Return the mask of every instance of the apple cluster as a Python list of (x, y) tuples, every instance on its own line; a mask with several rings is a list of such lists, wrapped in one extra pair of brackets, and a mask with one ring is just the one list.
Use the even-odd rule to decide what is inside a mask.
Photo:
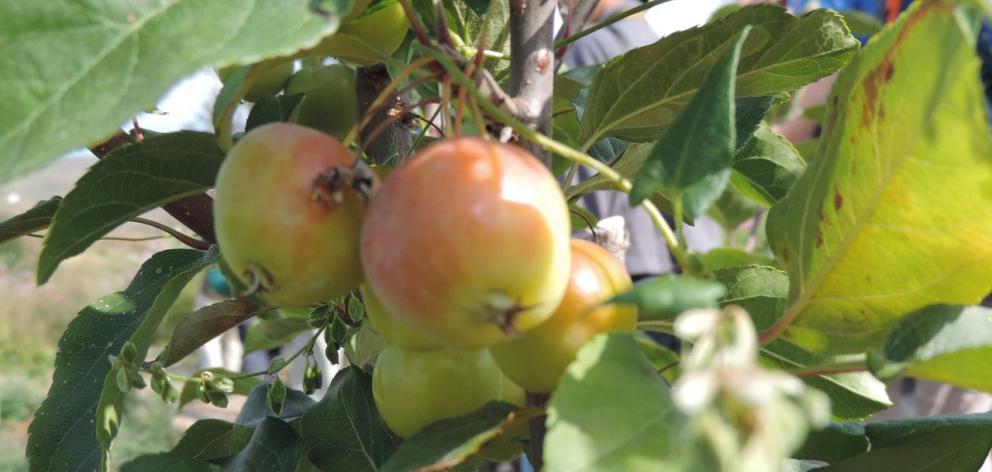
[[(534, 156), (520, 147), (469, 137), (443, 140), (422, 150), (391, 171), (384, 181), (364, 169), (360, 160), (335, 138), (311, 128), (282, 123), (265, 125), (248, 133), (232, 148), (219, 173), (216, 188), (215, 213), (217, 236), (225, 261), (244, 283), (276, 307), (317, 304), (359, 289), (371, 326), (390, 342), (378, 357), (373, 374), (373, 395), (382, 418), (393, 432), (404, 438), (441, 419), (468, 414), (491, 400), (525, 406), (524, 392), (551, 393), (579, 348), (600, 332), (635, 329), (636, 309), (602, 302), (630, 288), (632, 282), (621, 264), (606, 250), (592, 242), (570, 238), (568, 210), (557, 180)], [(490, 444), (483, 453), (503, 460), (521, 454), (522, 444), (512, 441), (513, 434), (526, 435), (526, 428), (500, 436), (502, 444)]]

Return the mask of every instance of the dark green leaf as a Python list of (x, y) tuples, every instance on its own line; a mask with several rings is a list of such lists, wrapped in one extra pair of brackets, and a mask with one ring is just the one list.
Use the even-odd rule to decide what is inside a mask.
[(700, 87), (699, 91), (676, 119), (663, 137), (656, 143), (634, 181), (630, 196), (630, 205), (635, 205), (663, 189), (684, 196), (683, 204), (687, 213), (700, 216), (719, 197), (726, 185), (733, 159), (736, 140), (734, 118), (734, 88), (741, 48), (751, 29), (746, 26), (741, 33), (733, 39), (731, 45), (714, 66)]
[(670, 385), (681, 375), (680, 358), (679, 354), (667, 347), (661, 345), (644, 332), (634, 333), (634, 337), (642, 351), (652, 365)]
[(631, 51), (607, 64), (598, 74), (590, 90), (587, 110), (581, 125), (580, 140), (581, 148), (587, 148), (604, 137), (613, 136), (633, 142), (654, 141), (662, 135), (693, 96), (723, 52), (747, 25), (754, 26), (741, 57), (738, 74), (736, 95), (740, 97), (768, 96), (796, 89), (839, 70), (856, 52), (861, 44), (848, 31), (838, 14), (824, 10), (816, 10), (798, 18), (789, 15), (785, 9), (771, 6), (745, 7), (725, 18), (709, 24), (670, 35), (651, 45)]
[(27, 211), (21, 214), (0, 222), (0, 244), (48, 227), (51, 221), (62, 201), (62, 197), (56, 196), (40, 202)]
[(371, 376), (357, 367), (349, 367), (339, 371), (332, 381), (323, 399), (304, 413), (301, 424), (301, 436), (309, 451), (308, 459), (323, 470), (376, 471), (391, 453), (392, 445), (385, 433), (385, 428), (373, 402), (371, 382)]
[(735, 150), (740, 150), (751, 138), (762, 123), (766, 115), (771, 108), (777, 97), (775, 96), (758, 96), (756, 97), (736, 97), (735, 102)]
[(147, 138), (144, 142), (117, 149), (93, 166), (67, 195), (55, 215), (45, 239), (45, 246), (39, 258), (37, 278), (39, 284), (45, 283), (62, 261), (82, 252), (94, 242), (121, 224), (149, 210), (178, 199), (202, 192), (212, 186), (223, 156), (212, 134), (193, 132), (179, 132)]
[(761, 330), (767, 329), (785, 310), (787, 303), (789, 278), (786, 273), (771, 267), (757, 266), (743, 266), (717, 270), (713, 273), (718, 281), (727, 287), (726, 295), (721, 299), (720, 304), (724, 306), (732, 304), (741, 306), (749, 313), (756, 329)]
[(870, 443), (870, 450), (819, 470), (826, 472), (843, 471), (861, 471), (890, 470), (904, 472), (926, 471), (969, 472), (979, 470), (992, 448), (992, 413), (971, 415), (957, 415), (915, 418), (904, 420), (869, 423), (864, 425), (865, 433)]
[[(862, 420), (877, 412), (892, 406), (884, 384), (867, 372), (857, 372), (822, 376), (810, 376), (802, 379), (806, 384), (823, 392), (831, 399), (833, 419), (839, 421)], [(797, 369), (839, 362), (839, 359), (820, 357), (781, 339), (761, 349), (762, 362), (784, 369)]]
[[(743, 146), (760, 124), (771, 106), (774, 97), (770, 96), (763, 97), (744, 97), (735, 99), (735, 125), (737, 140), (737, 148)], [(611, 167), (627, 179), (634, 179), (651, 152), (651, 146), (646, 144), (636, 144), (625, 147), (624, 152), (621, 156), (611, 162)], [(571, 200), (586, 193), (599, 190), (614, 190), (615, 186), (612, 181), (600, 175), (596, 175), (570, 189), (568, 196)], [(658, 195), (651, 200), (661, 209), (670, 211), (671, 205), (662, 201), (663, 195)], [(577, 132), (563, 126), (563, 133), (572, 133), (563, 142), (574, 146)], [(574, 123), (575, 117), (570, 114), (556, 117), (555, 132), (559, 133), (558, 119), (565, 120), (570, 117)], [(686, 218), (687, 222), (691, 224), (693, 219)], [(559, 134), (555, 134), (555, 138), (559, 140)]]
[(249, 442), (230, 462), (225, 465), (224, 470), (231, 471), (267, 471), (294, 472), (300, 458), (304, 451), (304, 446), (299, 436), (292, 426), (277, 418), (271, 417), (266, 417), (257, 424)]
[(800, 450), (793, 454), (794, 458), (823, 461), (829, 463), (835, 463), (845, 459), (868, 451), (870, 443), (865, 433), (865, 427), (863, 423), (831, 423), (828, 427), (822, 430), (810, 432), (805, 443)]
[(165, 3), (155, 0), (116, 2), (93, 0), (57, 0), (38, 2), (0, 2), (0, 82), (6, 85), (1, 89), (0, 148), (6, 150), (0, 161), (0, 182), (47, 163), (66, 151), (103, 139), (135, 113), (150, 108), (178, 80), (207, 65), (218, 67), (236, 63), (252, 63), (265, 58), (288, 55), (337, 30), (339, 17), (315, 15), (309, 8), (310, 0), (291, 0), (272, 2), (240, 0), (209, 2), (178, 0)]
[(294, 110), (303, 98), (303, 94), (295, 94), (293, 95), (265, 96), (256, 102), (252, 108), (247, 119), (245, 133), (265, 124), (279, 122), (288, 122)]
[(733, 171), (730, 182), (734, 189), (762, 205), (768, 207), (785, 197), (788, 192), (805, 170), (805, 164), (797, 151), (787, 139), (771, 130), (768, 126), (762, 125), (755, 132), (751, 139), (737, 153), (733, 161)]
[(218, 419), (205, 419), (196, 422), (186, 430), (183, 436), (171, 452), (176, 455), (207, 461), (226, 458), (235, 455), (247, 445), (253, 434), (253, 427), (234, 424)]
[(252, 317), (268, 309), (246, 300), (234, 299), (220, 302), (201, 308), (179, 321), (173, 332), (162, 362), (166, 366), (172, 365), (185, 357), (207, 342)]
[(239, 395), (247, 395), (251, 392), (253, 388), (262, 383), (260, 379), (256, 377), (251, 377), (237, 378), (241, 373), (233, 372), (218, 368), (212, 368), (196, 372), (190, 376), (193, 380), (187, 381), (184, 385), (179, 397), (179, 401), (178, 405), (180, 409), (189, 402), (197, 399), (197, 387), (201, 373), (207, 371), (233, 379), (233, 389), (231, 393)]
[(461, 463), (480, 450), (484, 444), (499, 435), (504, 429), (508, 416), (518, 408), (506, 403), (491, 402), (469, 415), (443, 420), (428, 426), (404, 441), (398, 450), (393, 454), (382, 468), (382, 472), (397, 472), (427, 468), (439, 469)]
[[(168, 452), (160, 452), (162, 453), (147, 454), (139, 456), (122, 464), (120, 468), (120, 472), (206, 472), (218, 470), (217, 468), (206, 462), (190, 458), (184, 457)], [(83, 467), (79, 467), (74, 470), (81, 470)]]
[(614, 138), (608, 138), (598, 142), (588, 150), (589, 155), (598, 160), (607, 164), (614, 162), (624, 153), (628, 146), (627, 142)]
[[(114, 418), (122, 396), (114, 395), (116, 402), (107, 402), (101, 392), (118, 392), (108, 356), (118, 354), (129, 339), (139, 347), (138, 358), (144, 358), (153, 329), (189, 279), (198, 271), (216, 260), (217, 253), (178, 249), (159, 252), (144, 263), (128, 287), (123, 291), (102, 298), (84, 309), (70, 323), (60, 340), (51, 387), (29, 428), (27, 455), (33, 470), (61, 470), (65, 464), (77, 464), (80, 469), (97, 469), (101, 462), (100, 444), (107, 444), (116, 433), (120, 417)], [(98, 415), (107, 421), (93, 425)], [(98, 404), (106, 405), (100, 412), (97, 408)]]
[[(267, 402), (269, 385), (263, 384), (253, 388), (247, 398), (241, 411), (235, 421), (237, 425), (255, 426), (266, 417), (273, 416)], [(291, 421), (301, 417), (308, 408), (315, 404), (314, 400), (297, 390), (287, 389), (281, 412), (277, 417), (283, 420)]]
[(613, 298), (610, 302), (634, 304), (639, 307), (639, 318), (641, 322), (649, 321), (663, 321), (670, 322), (679, 314), (686, 310), (696, 308), (710, 308), (718, 306), (718, 301), (726, 291), (721, 283), (706, 281), (685, 276), (667, 274), (636, 283), (632, 289)]
[(948, 383), (961, 387), (992, 392), (992, 309), (981, 307), (971, 307), (944, 305), (934, 305), (919, 310), (907, 316), (891, 331), (881, 352), (869, 352), (869, 365), (873, 373), (881, 379), (886, 380), (902, 375)]
[(638, 343), (628, 333), (611, 333), (598, 336), (584, 346), (566, 371), (548, 406), (547, 433), (545, 445), (545, 471), (603, 470), (665, 470), (679, 460), (672, 458), (677, 454), (686, 456), (688, 451), (679, 451), (675, 445), (678, 431), (685, 419), (672, 404), (668, 386), (645, 356)]

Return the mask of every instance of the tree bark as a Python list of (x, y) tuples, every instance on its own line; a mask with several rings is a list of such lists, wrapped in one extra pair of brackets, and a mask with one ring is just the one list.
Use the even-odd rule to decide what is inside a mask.
[[(412, 135), (404, 127), (400, 119), (369, 142), (369, 134), (375, 129), (378, 124), (383, 122), (389, 117), (389, 113), (393, 108), (395, 95), (388, 100), (387, 104), (379, 109), (362, 131), (360, 141), (365, 152), (370, 158), (372, 162), (379, 164), (385, 163), (394, 153), (400, 156), (404, 156), (412, 145)], [(358, 101), (359, 115), (364, 116), (374, 101), (389, 84), (391, 80), (385, 65), (379, 64), (373, 66), (357, 68), (356, 77), (356, 92)]]
[[(549, 136), (551, 129), (551, 101), (554, 75), (553, 22), (556, 4), (554, 0), (510, 0), (511, 64), (509, 92), (519, 109), (519, 116), (530, 128)], [(550, 155), (534, 143), (521, 143), (546, 165), (550, 167)]]

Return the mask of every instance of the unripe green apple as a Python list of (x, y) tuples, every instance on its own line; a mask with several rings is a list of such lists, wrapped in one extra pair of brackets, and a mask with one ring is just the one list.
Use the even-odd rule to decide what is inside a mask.
[(564, 293), (569, 267), (569, 218), (565, 202), (556, 180), (535, 157), (520, 147), (472, 138), (458, 138), (434, 144), (399, 166), (372, 200), (362, 230), (362, 259), (368, 283), (390, 314), (425, 337), (445, 345), (472, 348), (493, 345), (540, 325), (554, 310)]
[(368, 319), (372, 323), (372, 327), (391, 343), (405, 349), (422, 351), (438, 349), (442, 347), (438, 344), (425, 338), (416, 332), (398, 322), (381, 304), (377, 297), (366, 284), (362, 284), (360, 288)]
[(286, 87), (286, 95), (304, 94), (303, 98), (294, 113), (293, 122), (319, 130), (339, 138), (343, 138), (355, 124), (358, 116), (358, 106), (355, 88), (355, 75), (353, 70), (346, 66), (337, 64), (303, 68), (291, 77)]
[(259, 287), (263, 297), (276, 306), (300, 306), (322, 302), (345, 294), (358, 287), (363, 277), (359, 257), (359, 233), (367, 198), (352, 188), (334, 189), (329, 187), (325, 177), (329, 171), (350, 169), (357, 158), (337, 140), (315, 130), (291, 124), (275, 123), (259, 127), (246, 134), (230, 151), (218, 173), (214, 206), (215, 230), (222, 255), (233, 271), (246, 285)]
[[(526, 442), (530, 439), (529, 421), (525, 419), (518, 419), (510, 424), (507, 430), (484, 446), (480, 452), (483, 457), (498, 462), (508, 462), (520, 457), (525, 451)], [(526, 395), (524, 389), (501, 373), (503, 389), (501, 401), (523, 408), (526, 404)]]
[(409, 27), (403, 8), (399, 1), (359, 17), (345, 24), (335, 33), (327, 37), (317, 46), (305, 52), (300, 56), (329, 56), (361, 65), (369, 65), (382, 62), (382, 57), (391, 55), (403, 42)]
[[(250, 102), (255, 102), (265, 96), (277, 94), (286, 84), (293, 72), (293, 65), (292, 61), (286, 61), (260, 72), (253, 82), (249, 89), (244, 95), (243, 100)], [(226, 83), (229, 78), (240, 66), (230, 66), (218, 70), (217, 73), (221, 81)]]
[(391, 344), (380, 353), (373, 372), (373, 397), (380, 415), (387, 426), (400, 437), (409, 437), (429, 424), (445, 419), (469, 414), (489, 402), (499, 400), (502, 393), (501, 373), (489, 353), (484, 350), (468, 350), (442, 349), (430, 351), (410, 351)]
[(506, 343), (494, 346), (490, 349), (505, 375), (531, 393), (549, 393), (555, 389), (560, 378), (581, 347), (598, 334), (611, 331), (633, 331), (636, 327), (637, 317), (636, 308), (624, 305), (600, 305), (605, 301), (632, 287), (631, 279), (620, 262), (607, 251), (595, 243), (577, 239), (571, 241), (572, 255), (572, 264), (566, 293), (557, 309), (549, 319), (536, 328)]

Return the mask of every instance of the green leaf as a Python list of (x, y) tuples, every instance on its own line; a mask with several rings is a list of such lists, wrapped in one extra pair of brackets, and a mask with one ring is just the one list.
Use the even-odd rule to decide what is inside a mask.
[(743, 266), (755, 265), (762, 266), (768, 266), (773, 265), (775, 261), (766, 256), (758, 253), (754, 253), (734, 248), (722, 247), (708, 251), (707, 253), (694, 255), (705, 271), (716, 271), (720, 269), (728, 269)]
[(568, 367), (548, 406), (547, 433), (545, 445), (544, 468), (547, 472), (594, 470), (665, 470), (672, 455), (685, 453), (677, 450), (675, 440), (684, 418), (673, 405), (666, 382), (656, 372), (636, 341), (627, 333), (610, 333), (597, 336), (580, 350), (575, 361)]
[(306, 317), (296, 316), (288, 316), (281, 318), (274, 318), (258, 319), (253, 323), (249, 325), (245, 338), (245, 351), (249, 353), (260, 350), (267, 350), (284, 345), (294, 338), (301, 332), (310, 329)]
[(849, 33), (840, 16), (827, 10), (816, 10), (798, 18), (789, 15), (785, 9), (769, 6), (745, 7), (724, 18), (709, 24), (670, 35), (651, 45), (633, 50), (608, 63), (597, 75), (591, 88), (586, 112), (581, 124), (580, 143), (584, 149), (608, 135), (634, 142), (652, 141), (661, 136), (695, 94), (699, 86), (725, 50), (747, 25), (754, 26), (741, 56), (738, 72), (736, 95), (740, 97), (766, 96), (796, 89), (839, 70), (859, 50), (860, 43)]
[(707, 214), (718, 223), (727, 233), (731, 233), (737, 229), (741, 224), (755, 216), (761, 207), (751, 200), (728, 188), (723, 193), (710, 208)]
[(297, 433), (291, 425), (277, 418), (269, 416), (263, 419), (256, 426), (249, 442), (225, 467), (226, 470), (239, 471), (271, 471), (294, 472), (298, 462), (304, 451), (303, 443)]
[(386, 434), (384, 426), (373, 401), (371, 376), (357, 367), (349, 367), (339, 371), (332, 381), (323, 399), (305, 411), (301, 423), (301, 436), (308, 450), (308, 459), (321, 470), (377, 471), (392, 451), (392, 444)]
[(160, 359), (163, 363), (167, 367), (181, 360), (209, 341), (246, 320), (260, 313), (268, 310), (268, 308), (259, 306), (252, 301), (233, 299), (216, 303), (199, 309), (179, 321), (174, 330), (164, 356)]
[[(722, 305), (736, 304), (748, 311), (756, 327), (761, 329), (773, 323), (785, 308), (788, 294), (788, 277), (785, 273), (771, 267), (745, 266), (716, 270), (715, 275), (719, 281), (727, 286), (727, 293), (721, 300)], [(805, 383), (824, 392), (832, 401), (832, 415), (839, 420), (860, 420), (891, 405), (884, 385), (868, 373), (862, 372), (825, 376), (815, 376), (802, 378)], [(796, 369), (829, 363), (832, 359), (819, 357), (784, 341), (777, 341), (762, 349), (762, 358), (765, 364), (785, 369)]]
[(518, 418), (509, 416), (518, 408), (507, 403), (491, 402), (471, 414), (439, 421), (426, 427), (406, 440), (380, 470), (384, 472), (397, 472), (422, 469), (433, 470), (444, 469), (464, 462), (480, 450), (483, 446), (506, 430), (510, 421), (525, 421), (537, 411), (533, 411)]
[(21, 214), (0, 222), (0, 244), (4, 243), (17, 238), (48, 227), (51, 221), (62, 201), (62, 197), (56, 196), (40, 202), (27, 211)]
[[(149, 279), (153, 280), (163, 273), (168, 275), (160, 289), (150, 283), (152, 290), (147, 299), (143, 299), (144, 293), (125, 298), (118, 312), (123, 315), (117, 322), (128, 321), (128, 330), (132, 329), (126, 342), (134, 345), (136, 350), (135, 359), (142, 361), (146, 358), (149, 347), (159, 326), (169, 310), (189, 281), (198, 273), (208, 266), (217, 262), (220, 256), (216, 245), (206, 252), (183, 250), (172, 250), (176, 256), (170, 259), (165, 267), (153, 265), (156, 274), (145, 274)], [(109, 460), (109, 453), (118, 431), (119, 425), (124, 413), (124, 401), (127, 391), (120, 388), (116, 373), (112, 369), (105, 377), (96, 410), (97, 438), (102, 448), (104, 464)], [(142, 389), (145, 383), (135, 369), (131, 386)], [(135, 278), (136, 282), (146, 268), (144, 263)], [(134, 281), (124, 293), (134, 289)], [(144, 291), (149, 289), (142, 287), (138, 289)], [(133, 311), (127, 312), (128, 307)], [(164, 251), (160, 255), (170, 251)]]
[[(120, 468), (120, 472), (206, 472), (218, 470), (217, 468), (206, 462), (181, 456), (168, 452), (160, 452), (162, 453), (144, 454), (122, 464)], [(81, 465), (76, 470), (82, 469)]]
[(192, 401), (197, 399), (197, 395), (196, 388), (199, 383), (200, 374), (204, 372), (210, 372), (233, 380), (233, 389), (230, 393), (240, 395), (247, 395), (257, 386), (262, 384), (262, 381), (256, 377), (235, 378), (241, 375), (239, 372), (234, 372), (219, 368), (211, 368), (198, 371), (191, 375), (192, 380), (187, 381), (184, 385), (179, 396), (178, 407), (181, 410), (184, 405)]
[(789, 280), (786, 273), (771, 267), (750, 265), (746, 266), (727, 268), (714, 271), (715, 278), (727, 288), (725, 296), (720, 301), (721, 306), (732, 305), (739, 305), (748, 312), (755, 326), (759, 330), (767, 328), (783, 313), (786, 307)]
[[(138, 358), (143, 359), (147, 351), (147, 344), (159, 321), (189, 279), (198, 271), (216, 260), (216, 250), (206, 253), (192, 250), (174, 249), (157, 253), (144, 263), (130, 284), (124, 291), (106, 296), (85, 308), (70, 323), (60, 340), (51, 387), (28, 430), (27, 456), (33, 470), (62, 470), (66, 464), (78, 464), (79, 469), (98, 469), (101, 462), (101, 443), (106, 445), (116, 433), (120, 418), (113, 419), (106, 417), (117, 412), (101, 392), (118, 392), (108, 355), (117, 355), (129, 339), (138, 347)], [(94, 425), (98, 415), (109, 422)], [(105, 406), (98, 412), (98, 404)]]
[(902, 472), (929, 471), (978, 471), (992, 448), (992, 413), (971, 415), (957, 415), (915, 418), (864, 424), (865, 434), (870, 444), (870, 450), (818, 470), (826, 472), (847, 471), (896, 470)]
[(234, 424), (218, 419), (205, 419), (198, 421), (189, 427), (171, 452), (172, 454), (206, 461), (221, 459), (233, 456), (243, 449), (249, 442), (253, 434), (253, 427)]
[[(748, 140), (761, 123), (771, 106), (774, 97), (768, 96), (739, 98), (735, 100), (735, 130), (738, 150)], [(611, 161), (611, 167), (621, 175), (630, 180), (635, 178), (652, 150), (652, 146), (648, 144), (634, 144), (625, 147), (623, 154)], [(570, 189), (567, 196), (571, 200), (589, 192), (601, 190), (616, 190), (615, 186), (610, 179), (597, 174)], [(670, 210), (671, 206), (666, 197), (657, 194), (652, 200), (661, 210)], [(575, 145), (574, 136), (569, 137), (572, 141), (564, 140), (566, 144)], [(572, 114), (556, 116), (556, 122), (559, 118), (563, 120)], [(687, 222), (691, 224), (693, 220), (686, 217)], [(558, 139), (558, 133), (554, 137)]]
[(252, 107), (247, 120), (245, 130), (246, 133), (256, 128), (265, 124), (279, 122), (288, 122), (294, 110), (303, 98), (303, 94), (293, 94), (295, 95), (265, 96), (258, 100)]
[(681, 196), (685, 212), (693, 216), (701, 215), (722, 193), (728, 181), (736, 142), (734, 118), (734, 83), (742, 46), (751, 28), (746, 26), (733, 41), (731, 46), (713, 67), (700, 87), (699, 91), (675, 120), (665, 134), (654, 146), (634, 181), (630, 194), (630, 205), (635, 205), (661, 190), (667, 190), (673, 194)]
[(827, 428), (817, 431), (811, 431), (805, 443), (800, 450), (793, 454), (794, 458), (823, 461), (829, 463), (834, 463), (842, 460), (868, 451), (870, 447), (870, 442), (866, 436), (865, 425), (861, 423), (831, 423)]
[(363, 367), (370, 364), (387, 344), (386, 339), (372, 328), (370, 322), (363, 322), (361, 326), (354, 335), (349, 337), (343, 348), (346, 356), (351, 364), (359, 367)]
[[(830, 398), (832, 407), (831, 413), (834, 420), (841, 421), (862, 420), (877, 412), (892, 406), (884, 384), (866, 371), (831, 375), (810, 376), (801, 378), (806, 384), (823, 392)], [(844, 360), (831, 357), (822, 357), (802, 349), (784, 340), (779, 340), (761, 349), (763, 363), (785, 369), (799, 369), (814, 366), (827, 365)]]
[(200, 193), (212, 186), (223, 156), (213, 135), (199, 132), (179, 132), (147, 138), (144, 142), (117, 149), (93, 166), (67, 195), (55, 215), (45, 239), (45, 245), (39, 258), (37, 278), (39, 284), (45, 283), (63, 260), (81, 253), (94, 242), (121, 224), (149, 210), (184, 197)]
[(679, 314), (686, 310), (696, 308), (712, 308), (718, 306), (718, 301), (725, 293), (723, 285), (719, 283), (697, 279), (686, 276), (679, 276), (667, 274), (639, 282), (630, 290), (614, 297), (610, 303), (624, 303), (638, 305), (640, 322), (651, 321), (671, 321)]
[(732, 188), (763, 206), (768, 207), (785, 197), (788, 192), (805, 170), (805, 164), (795, 148), (788, 140), (770, 129), (766, 124), (757, 129), (752, 137), (743, 148), (739, 150), (733, 160), (733, 171), (730, 181)]
[(907, 316), (891, 331), (880, 353), (869, 353), (869, 365), (873, 373), (881, 379), (886, 380), (902, 375), (932, 380), (970, 389), (992, 391), (992, 309), (981, 307), (970, 307), (943, 305), (934, 305), (919, 310)]
[(903, 317), (914, 310), (934, 303), (975, 304), (988, 293), (992, 272), (992, 145), (985, 114), (985, 100), (978, 74), (979, 61), (973, 52), (975, 37), (962, 29), (968, 11), (947, 1), (915, 2), (893, 26), (880, 33), (840, 76), (835, 86), (819, 154), (785, 199), (770, 210), (767, 227), (769, 243), (790, 274), (790, 308), (770, 336), (783, 330), (792, 342), (812, 352), (828, 354), (861, 353), (882, 344), (888, 331)]
[[(248, 395), (242, 408), (235, 421), (238, 425), (255, 426), (267, 417), (274, 417), (267, 403), (268, 386), (264, 383), (253, 388)], [(286, 394), (280, 414), (276, 415), (280, 420), (293, 421), (303, 416), (307, 409), (316, 404), (310, 397), (299, 391), (291, 389), (286, 389)]]
[(47, 163), (66, 151), (104, 138), (135, 113), (149, 108), (178, 80), (207, 65), (218, 67), (238, 63), (252, 63), (268, 57), (284, 56), (311, 45), (338, 28), (337, 16), (320, 16), (309, 10), (310, 0), (259, 2), (243, 0), (204, 2), (188, 0), (111, 2), (92, 0), (57, 0), (41, 2), (1, 2), (0, 12), (0, 83), (6, 84), (0, 91), (0, 148), (7, 150), (0, 160), (0, 182)]

